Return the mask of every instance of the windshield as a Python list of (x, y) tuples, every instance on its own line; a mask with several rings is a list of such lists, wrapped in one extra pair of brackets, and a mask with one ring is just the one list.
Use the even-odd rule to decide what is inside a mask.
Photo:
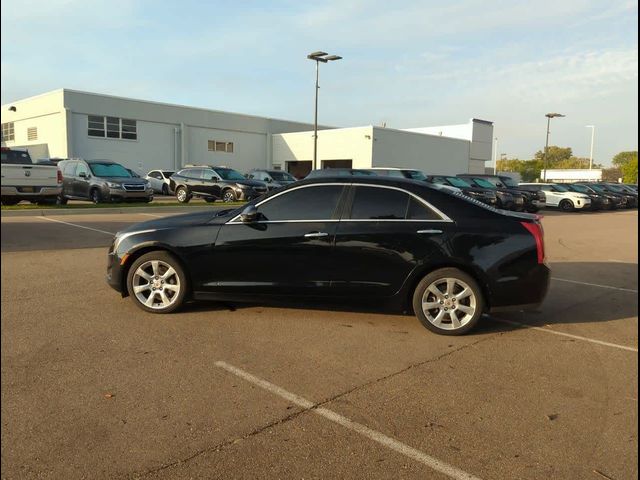
[(446, 177), (446, 180), (452, 185), (457, 187), (466, 188), (471, 187), (471, 185), (462, 179), (457, 177)]
[(421, 180), (423, 181), (427, 179), (426, 175), (422, 172), (417, 170), (408, 170), (404, 173), (406, 173), (407, 177), (408, 178), (416, 180)]
[(518, 187), (518, 183), (513, 179), (511, 177), (503, 176), (504, 177), (499, 177), (503, 184), (508, 187), (511, 188), (516, 188)]
[(218, 168), (213, 170), (224, 180), (246, 180), (246, 178), (240, 173), (232, 169), (226, 169)]
[(94, 176), (99, 177), (109, 177), (130, 178), (132, 177), (128, 170), (121, 165), (113, 163), (89, 163), (89, 166)]
[(591, 185), (588, 187), (600, 193), (607, 193), (605, 189), (600, 186), (596, 185)]
[(617, 193), (626, 193), (624, 189), (621, 187), (617, 185), (607, 185), (607, 187), (608, 189)]
[(580, 185), (572, 185), (571, 188), (576, 191), (578, 192), (585, 193), (591, 193), (590, 189), (587, 188), (587, 187)]
[(10, 150), (3, 150), (1, 153), (1, 164), (32, 164), (31, 158), (27, 152)]
[(561, 185), (555, 184), (554, 183), (554, 188), (556, 191), (565, 192), (569, 192), (570, 190), (566, 187)]
[(487, 180), (483, 178), (473, 178), (474, 183), (480, 187), (494, 190), (498, 188), (494, 185), (494, 184)]
[(293, 177), (293, 176), (286, 172), (282, 171), (270, 171), (269, 173), (272, 178), (277, 181), (289, 181), (293, 182), (297, 180)]

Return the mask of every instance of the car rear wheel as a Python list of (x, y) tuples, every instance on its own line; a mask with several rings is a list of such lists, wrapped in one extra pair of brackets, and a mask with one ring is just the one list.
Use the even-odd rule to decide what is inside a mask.
[(141, 256), (132, 263), (127, 276), (127, 287), (129, 294), (136, 305), (146, 311), (156, 313), (170, 313), (181, 307), (184, 302), (187, 290), (187, 280), (183, 268), (174, 256), (165, 251), (154, 251)]
[(574, 203), (569, 200), (563, 200), (559, 205), (561, 209), (562, 210), (566, 212), (570, 212), (574, 210)]
[(176, 191), (176, 196), (177, 200), (181, 203), (187, 203), (189, 202), (191, 198), (189, 194), (189, 193), (185, 187), (179, 187)]
[(436, 333), (444, 335), (461, 335), (466, 333), (476, 326), (483, 312), (484, 306), (484, 301), (482, 293), (477, 283), (471, 276), (456, 268), (442, 268), (427, 274), (418, 284), (413, 295), (413, 308), (415, 314), (424, 327)]
[(225, 191), (224, 190), (222, 200), (225, 202), (233, 202), (237, 201), (237, 197), (234, 191), (230, 189), (229, 189)]

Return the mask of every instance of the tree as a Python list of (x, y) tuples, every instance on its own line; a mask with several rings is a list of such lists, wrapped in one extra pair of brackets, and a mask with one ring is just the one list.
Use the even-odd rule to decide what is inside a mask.
[[(549, 146), (547, 153), (547, 168), (557, 168), (554, 166), (562, 161), (569, 160), (572, 156), (572, 149), (568, 147)], [(544, 162), (544, 150), (540, 150), (535, 153), (535, 160), (540, 160), (538, 161)]]
[(602, 180), (606, 182), (618, 182), (619, 178), (623, 178), (622, 170), (618, 167), (613, 167), (611, 168), (603, 169), (602, 174)]
[(612, 164), (617, 167), (621, 167), (627, 164), (635, 159), (637, 166), (638, 152), (636, 151), (623, 151), (615, 155), (612, 160)]
[(636, 156), (629, 161), (621, 167), (623, 179), (623, 182), (628, 183), (636, 183), (637, 185), (638, 179), (638, 164), (637, 151)]

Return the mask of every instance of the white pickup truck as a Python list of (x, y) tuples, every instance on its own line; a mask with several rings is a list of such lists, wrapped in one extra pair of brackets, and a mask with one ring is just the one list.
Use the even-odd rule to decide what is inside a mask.
[(1, 205), (14, 205), (25, 199), (34, 203), (55, 203), (61, 192), (62, 186), (62, 177), (56, 165), (48, 165), (33, 164), (28, 152), (23, 150), (16, 150), (2, 147), (1, 152)]

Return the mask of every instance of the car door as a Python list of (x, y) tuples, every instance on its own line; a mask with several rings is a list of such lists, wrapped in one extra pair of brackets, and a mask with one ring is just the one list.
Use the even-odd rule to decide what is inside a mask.
[(349, 203), (338, 226), (335, 243), (335, 261), (339, 266), (332, 285), (337, 294), (347, 296), (364, 296), (387, 297), (396, 294), (413, 270), (433, 255), (441, 251), (441, 245), (453, 223), (447, 216), (439, 212), (422, 199), (404, 190), (395, 187), (375, 185), (353, 185), (349, 197)]
[[(91, 173), (89, 169), (87, 164), (83, 162), (78, 162), (78, 164), (75, 173), (73, 185), (74, 196), (82, 198), (89, 198), (90, 182), (90, 177)], [(85, 176), (80, 176), (83, 172)]]
[(554, 190), (553, 186), (549, 185), (542, 185), (540, 190), (544, 193), (545, 199), (545, 204), (549, 206), (557, 207), (564, 196)]
[(220, 178), (213, 169), (203, 169), (202, 178), (202, 184), (200, 187), (200, 192), (207, 195), (211, 196), (215, 198), (222, 198)]
[(336, 267), (333, 255), (333, 245), (343, 194), (347, 187), (343, 184), (319, 184), (304, 186), (284, 191), (257, 204), (258, 216), (256, 221), (244, 224), (238, 216), (222, 226), (215, 243), (210, 261), (200, 267), (198, 277), (202, 278), (205, 290), (246, 294), (311, 295), (320, 296), (329, 294), (332, 277)]
[(75, 195), (74, 190), (75, 174), (78, 162), (76, 161), (66, 161), (62, 166), (61, 171), (63, 178), (63, 183), (62, 185), (63, 189), (62, 194), (67, 197)]

